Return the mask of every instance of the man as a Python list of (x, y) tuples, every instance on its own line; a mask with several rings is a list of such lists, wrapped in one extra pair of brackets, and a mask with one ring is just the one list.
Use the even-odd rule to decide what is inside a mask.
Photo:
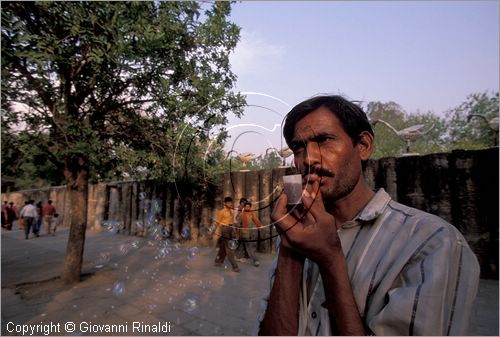
[(451, 225), (436, 216), (394, 202), (383, 189), (373, 192), (363, 178), (363, 163), (369, 159), (373, 149), (374, 135), (366, 115), (359, 107), (339, 96), (318, 96), (305, 101), (293, 108), (287, 116), (284, 127), (284, 137), (294, 153), (295, 165), (303, 176), (305, 187), (302, 199), (303, 209), (287, 212), (287, 195), (281, 195), (273, 212), (272, 219), (280, 232), (281, 245), (271, 275), (271, 290), (267, 300), (267, 310), (260, 317), (260, 335), (363, 335), (367, 334), (384, 335), (466, 335), (472, 303), (477, 293), (479, 277), (479, 265), (463, 236)]
[(29, 236), (29, 232), (34, 220), (37, 216), (38, 215), (37, 208), (33, 205), (34, 201), (35, 200), (29, 200), (25, 206), (24, 206), (20, 212), (20, 217), (24, 220), (25, 238), (27, 240)]
[(18, 216), (17, 209), (14, 203), (15, 202), (10, 202), (9, 205), (9, 207), (7, 207), (7, 213), (8, 217), (6, 227), (9, 230), (11, 230), (15, 221), (16, 221)]
[(217, 212), (215, 221), (218, 227), (220, 227), (220, 236), (217, 244), (219, 248), (218, 252), (215, 259), (215, 266), (219, 267), (223, 265), (226, 256), (227, 256), (232, 266), (232, 270), (235, 272), (239, 272), (239, 268), (235, 259), (233, 250), (229, 248), (228, 243), (233, 237), (235, 233), (235, 228), (233, 227), (234, 215), (234, 206), (233, 201), (231, 197), (224, 197), (224, 207)]
[[(43, 223), (47, 230), (47, 234), (51, 235), (51, 230), (52, 220), (56, 211), (56, 209), (54, 205), (52, 200), (48, 200), (47, 204), (42, 208), (43, 222)], [(53, 230), (55, 234), (55, 227)]]
[(8, 203), (7, 201), (4, 201), (3, 205), (2, 203), (1, 214), (1, 224), (2, 228), (5, 228), (6, 226), (6, 222), (8, 217), (7, 213)]
[(43, 206), (41, 201), (39, 201), (35, 206), (37, 211), (37, 215), (33, 221), (32, 226), (32, 230), (36, 237), (37, 237), (41, 236), (39, 235), (40, 229), (42, 225), (42, 216)]
[(255, 254), (256, 248), (256, 243), (251, 240), (250, 231), (251, 225), (250, 227), (251, 221), (256, 227), (260, 228), (264, 226), (251, 209), (252, 204), (248, 201), (246, 201), (242, 211), (238, 217), (238, 221), (237, 221), (240, 233), (240, 246), (239, 246), (241, 254), (240, 257), (246, 257), (251, 259), (255, 267), (258, 267), (260, 264)]

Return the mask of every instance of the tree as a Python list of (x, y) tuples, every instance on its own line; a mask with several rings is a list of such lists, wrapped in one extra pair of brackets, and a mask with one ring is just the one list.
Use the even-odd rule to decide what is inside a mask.
[[(424, 154), (441, 151), (444, 147), (443, 140), (440, 135), (443, 131), (444, 124), (444, 120), (438, 116), (430, 112), (426, 113), (420, 113), (408, 114), (401, 106), (394, 102), (371, 102), (367, 104), (366, 112), (371, 122), (380, 119), (390, 123), (397, 131), (414, 125), (423, 124), (424, 131), (434, 126), (430, 132), (421, 138), (416, 140), (411, 146), (411, 151)], [(399, 156), (403, 153), (406, 145), (395, 133), (385, 126), (377, 123), (373, 128), (375, 133), (375, 148), (373, 156), (374, 159)]]
[(207, 141), (211, 129), (226, 122), (226, 113), (232, 112), (239, 116), (244, 102), (242, 97), (231, 92), (236, 78), (230, 69), (228, 55), (234, 49), (239, 38), (239, 27), (228, 21), (230, 2), (217, 2), (202, 9), (199, 2), (2, 2), (2, 124), (9, 130), (22, 130), (19, 141), (34, 148), (55, 166), (66, 182), (71, 202), (71, 225), (62, 279), (67, 283), (79, 281), (85, 239), (87, 187), (89, 179), (121, 178), (124, 174), (147, 173), (149, 178), (175, 179), (173, 172), (180, 171), (184, 163), (180, 161), (173, 162), (174, 149), (185, 146), (186, 139), (179, 136), (181, 128), (187, 124), (195, 128), (200, 142)]
[(2, 179), (11, 179), (15, 181), (15, 187), (18, 189), (27, 189), (47, 187), (53, 184), (60, 185), (63, 179), (58, 171), (58, 168), (51, 162), (46, 160), (46, 156), (39, 148), (30, 144), (47, 144), (47, 135), (43, 134), (30, 134), (26, 132), (16, 132), (6, 127), (2, 127), (1, 132), (1, 139), (2, 153), (1, 157), (2, 169)]
[[(432, 112), (423, 113), (419, 112), (410, 114), (395, 102), (372, 102), (368, 103), (365, 110), (370, 120), (381, 119), (390, 123), (395, 129), (400, 130), (413, 125), (423, 124), (425, 130), (434, 125), (432, 130), (412, 145), (412, 152), (423, 154), (452, 151), (456, 149), (463, 149), (467, 150), (482, 149), (498, 144), (498, 132), (493, 131), (486, 121), (491, 121), (494, 117), (498, 117), (499, 97), (498, 92), (490, 94), (485, 92), (472, 94), (467, 97), (466, 101), (444, 113), (444, 117)], [(373, 159), (401, 155), (404, 144), (393, 132), (383, 125), (376, 124), (374, 128), (375, 136), (375, 149)], [(468, 118), (472, 114), (485, 116), (485, 118), (472, 119)]]
[(258, 156), (258, 157), (252, 160), (249, 164), (249, 168), (253, 170), (272, 169), (278, 168), (283, 163), (283, 159), (274, 151), (268, 151), (266, 154)]
[[(482, 93), (475, 93), (468, 96), (466, 100), (458, 106), (447, 111), (446, 116), (448, 121), (445, 135), (446, 141), (449, 145), (449, 150), (460, 149), (481, 149), (498, 145), (498, 133), (491, 129), (485, 121), (486, 120), (490, 121), (499, 114), (499, 92), (493, 93), (484, 92)], [(470, 114), (475, 114), (485, 116), (485, 120), (467, 118)]]

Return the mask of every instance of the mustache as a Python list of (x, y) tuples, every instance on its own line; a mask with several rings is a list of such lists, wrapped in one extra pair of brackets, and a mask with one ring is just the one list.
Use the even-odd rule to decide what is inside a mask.
[(323, 177), (335, 177), (335, 174), (332, 172), (326, 169), (320, 167), (316, 167), (312, 166), (314, 167), (306, 167), (306, 169), (302, 176), (304, 178), (311, 174), (315, 174), (319, 176), (320, 178)]

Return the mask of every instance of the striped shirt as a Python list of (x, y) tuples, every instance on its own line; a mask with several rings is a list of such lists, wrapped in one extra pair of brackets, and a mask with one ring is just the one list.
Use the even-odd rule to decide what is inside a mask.
[[(441, 218), (395, 202), (384, 190), (380, 189), (358, 215), (352, 220), (341, 225), (338, 232), (346, 259), (351, 286), (361, 318), (368, 333), (379, 335), (466, 335), (473, 302), (477, 294), (479, 279), (479, 265), (475, 256), (458, 230)], [(321, 305), (326, 301), (318, 265), (306, 259), (303, 271), (299, 315), (299, 335), (332, 335), (328, 310)], [(259, 318), (259, 325), (263, 318), (277, 266), (277, 257), (270, 270), (269, 292), (263, 302), (263, 311)]]

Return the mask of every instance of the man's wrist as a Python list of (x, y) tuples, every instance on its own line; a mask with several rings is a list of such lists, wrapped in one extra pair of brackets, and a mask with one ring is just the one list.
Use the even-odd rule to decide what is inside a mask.
[(329, 269), (328, 270), (333, 267), (334, 270), (337, 266), (345, 263), (345, 258), (342, 249), (342, 247), (334, 246), (330, 248), (329, 253), (325, 254), (322, 258), (317, 261), (315, 261), (317, 264), (320, 270), (325, 269)]

